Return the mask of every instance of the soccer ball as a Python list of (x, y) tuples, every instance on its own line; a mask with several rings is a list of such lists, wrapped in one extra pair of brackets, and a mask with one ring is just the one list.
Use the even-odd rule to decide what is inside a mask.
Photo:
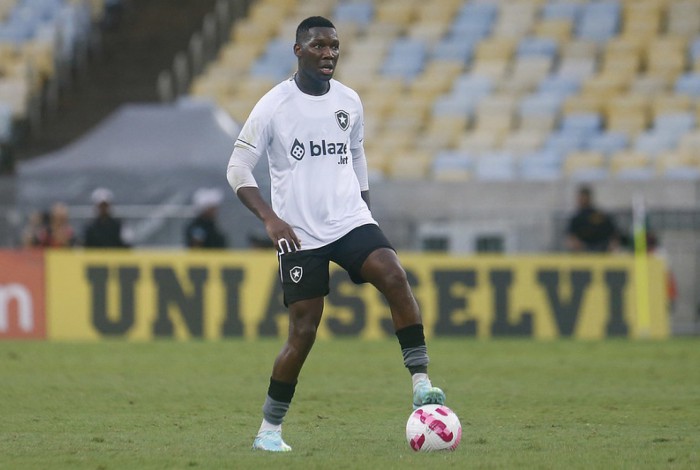
[(445, 450), (455, 450), (461, 440), (462, 428), (458, 416), (450, 409), (443, 405), (430, 404), (418, 408), (411, 413), (406, 424), (406, 438), (411, 448), (417, 452), (429, 452)]

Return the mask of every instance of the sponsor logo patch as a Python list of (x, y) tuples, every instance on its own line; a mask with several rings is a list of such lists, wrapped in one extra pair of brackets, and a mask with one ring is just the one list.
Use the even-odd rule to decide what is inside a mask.
[(305, 148), (303, 144), (298, 141), (298, 139), (295, 139), (292, 147), (290, 151), (290, 155), (297, 160), (301, 161), (305, 154)]

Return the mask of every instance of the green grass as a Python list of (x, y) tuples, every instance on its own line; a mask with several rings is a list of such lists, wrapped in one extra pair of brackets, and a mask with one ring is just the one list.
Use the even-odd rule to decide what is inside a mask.
[(405, 442), (404, 425), (410, 411), (410, 378), (401, 363), (398, 345), (393, 341), (334, 340), (318, 342), (307, 363), (285, 426), (285, 438), (295, 451), (286, 455), (271, 455), (251, 451), (250, 446), (258, 425), (272, 361), (281, 341), (169, 342), (138, 343), (110, 342), (77, 344), (38, 342), (0, 342), (0, 469), (72, 469), (283, 468), (287, 469), (478, 468), (629, 468), (700, 468), (700, 343), (692, 338), (659, 342), (490, 340), (430, 340), (432, 380), (447, 391), (448, 405), (460, 415), (464, 431), (462, 443), (455, 453), (415, 454)]

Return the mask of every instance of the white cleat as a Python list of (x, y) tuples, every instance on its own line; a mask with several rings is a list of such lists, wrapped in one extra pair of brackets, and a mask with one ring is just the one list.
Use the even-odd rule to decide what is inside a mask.
[(253, 450), (260, 450), (272, 452), (289, 452), (293, 449), (282, 440), (281, 431), (260, 431), (253, 442)]

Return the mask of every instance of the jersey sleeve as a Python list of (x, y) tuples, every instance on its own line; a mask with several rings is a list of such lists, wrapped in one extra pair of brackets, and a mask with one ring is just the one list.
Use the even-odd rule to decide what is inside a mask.
[(356, 96), (357, 107), (356, 114), (357, 112), (356, 121), (352, 127), (350, 136), (349, 149), (355, 149), (363, 147), (364, 135), (364, 113), (362, 103), (359, 97), (360, 96)]
[(243, 126), (235, 143), (233, 148), (239, 147), (260, 157), (264, 155), (271, 138), (272, 117), (274, 112), (273, 101), (271, 98), (271, 93), (268, 93), (256, 104)]

